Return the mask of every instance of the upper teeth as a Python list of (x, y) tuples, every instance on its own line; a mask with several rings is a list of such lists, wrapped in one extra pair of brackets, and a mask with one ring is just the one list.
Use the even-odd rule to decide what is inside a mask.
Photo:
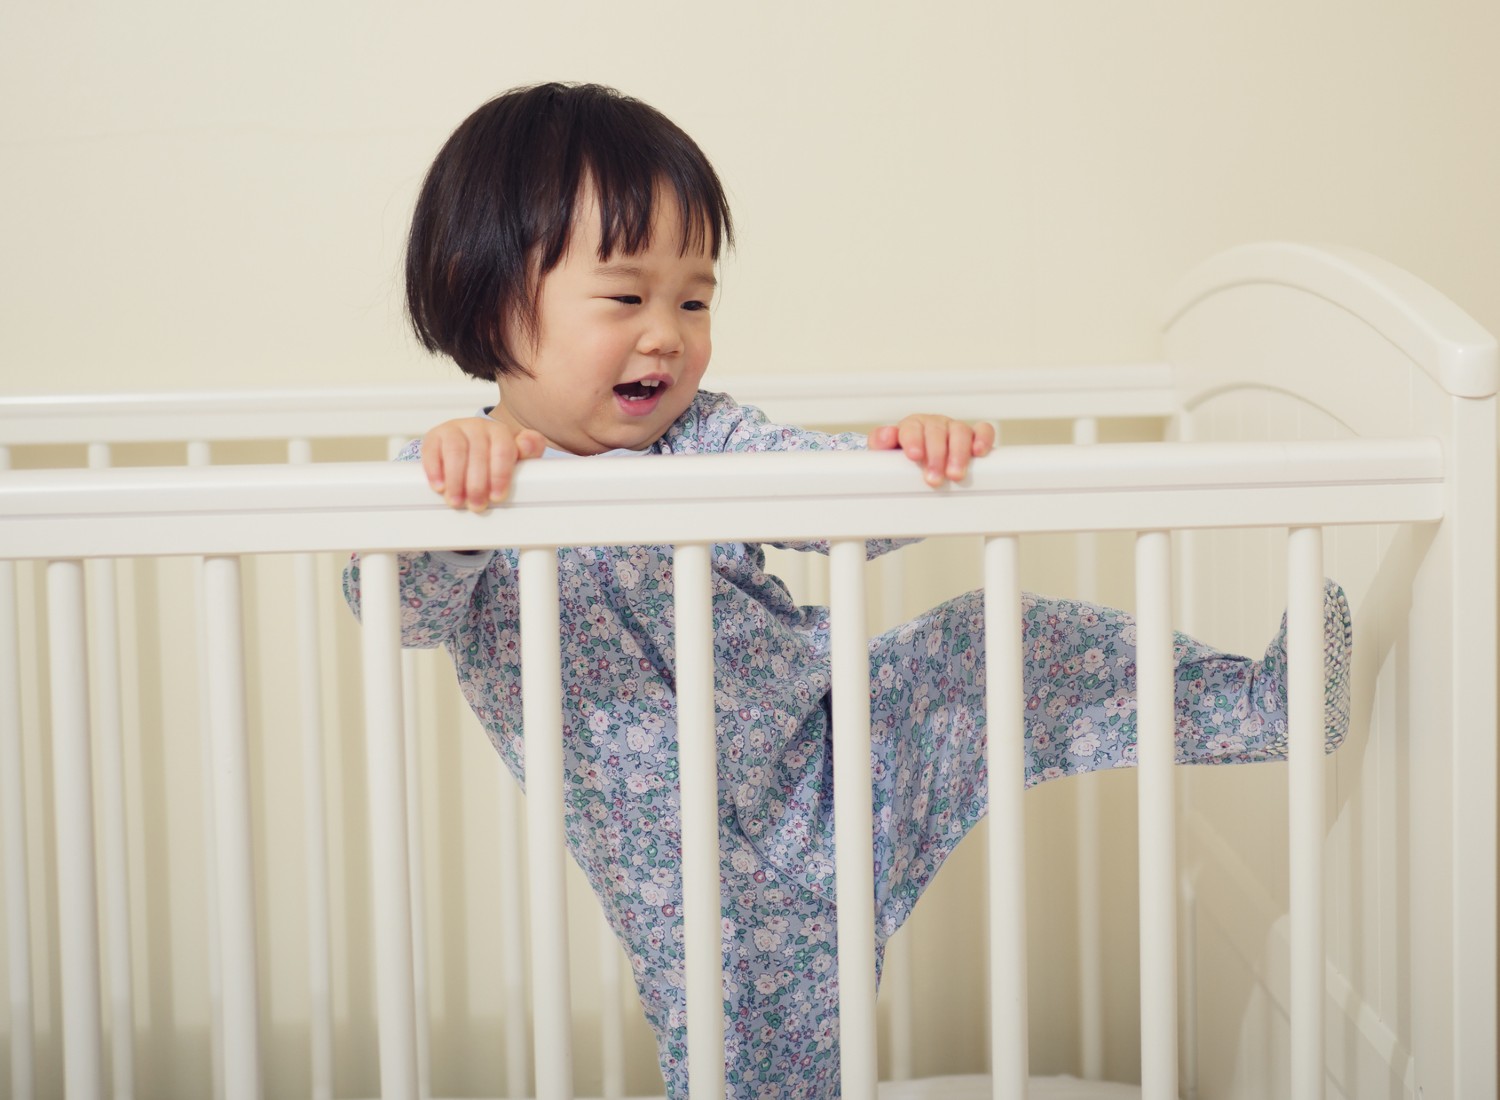
[(660, 380), (654, 380), (646, 379), (640, 381), (638, 384), (647, 388), (654, 388), (660, 385)]

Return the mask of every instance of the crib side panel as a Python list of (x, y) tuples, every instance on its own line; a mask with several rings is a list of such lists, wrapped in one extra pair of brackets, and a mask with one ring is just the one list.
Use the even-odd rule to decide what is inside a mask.
[[(1454, 825), (1467, 730), (1454, 725), (1456, 616), (1471, 614), (1453, 567), (1459, 528), (1451, 519), (1433, 527), (1334, 528), (1328, 535), (1327, 571), (1348, 590), (1355, 620), (1354, 726), (1329, 768), (1326, 880), (1329, 1095), (1355, 1097), (1447, 1096), (1474, 1061), (1455, 1042), (1457, 990), (1471, 961), (1454, 938), (1457, 881), (1477, 875), (1480, 895), (1494, 894), (1494, 860), (1474, 866)], [(1430, 434), (1455, 447), (1455, 416), (1475, 400), (1448, 394), (1419, 342), (1397, 340), (1385, 318), (1361, 316), (1328, 290), (1228, 279), (1174, 317), (1166, 344), (1183, 395), (1182, 434), (1196, 440), (1277, 440)], [(1203, 1015), (1239, 1022), (1226, 1030), (1202, 1029), (1202, 1094), (1234, 1097), (1275, 1094), (1285, 1082), (1287, 921), (1284, 769), (1279, 765), (1233, 774), (1201, 769), (1186, 776), (1185, 856), (1197, 886)], [(1223, 531), (1186, 538), (1192, 581), (1185, 625), (1211, 643), (1243, 652), (1273, 631), (1285, 592), (1275, 532)], [(1484, 340), (1447, 316), (1451, 329), (1478, 342), (1468, 362), (1484, 359)], [(1494, 464), (1492, 424), (1489, 437), (1476, 442)]]

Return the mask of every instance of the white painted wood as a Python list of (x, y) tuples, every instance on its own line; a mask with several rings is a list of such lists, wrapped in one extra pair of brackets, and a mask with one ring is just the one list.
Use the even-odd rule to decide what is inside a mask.
[[(17, 1100), (32, 1100), (35, 1083), (35, 1032), (26, 838), (26, 810), (24, 797), (19, 629), (15, 564), (0, 561), (0, 832), (3, 836), (4, 879), (6, 902), (8, 1001), (10, 1012), (10, 1071), (11, 1095)], [(0, 472), (11, 468), (9, 448), (0, 445)]]
[(88, 697), (87, 656), (83, 568), (78, 561), (51, 561), (47, 568), (50, 672), (53, 723), (52, 740), (58, 907), (57, 914), (61, 977), (64, 1079), (68, 1097), (101, 1100), (104, 1096), (98, 930)]
[(253, 844), (244, 668), (244, 652), (239, 559), (230, 557), (209, 557), (203, 563), (204, 607), (207, 618), (207, 692), (210, 713), (209, 750), (214, 792), (214, 834), (219, 947), (223, 982), (224, 1074), (226, 1096), (231, 1100), (259, 1100), (261, 1087)]
[(989, 801), (989, 864), (988, 875), (989, 941), (990, 1056), (993, 1100), (1024, 1100), (1028, 1094), (1029, 1052), (1025, 848), (1024, 810), (1025, 766), (1022, 620), (1017, 541), (1013, 536), (996, 536), (984, 540), (984, 571), (987, 758)]
[[(416, 437), (443, 420), (474, 414), (494, 400), (494, 388), (465, 381), (433, 386), (367, 387), (80, 395), (29, 395), (0, 397), (0, 444), (156, 442), (247, 439)], [(1133, 364), (991, 368), (923, 372), (919, 380), (923, 410), (964, 419), (1057, 419), (1076, 415), (1157, 416), (1172, 412), (1170, 372), (1163, 364)], [(831, 371), (805, 375), (715, 374), (714, 386), (784, 422), (838, 426), (898, 419), (913, 410), (911, 375), (864, 375), (860, 388), (850, 388), (848, 372)]]
[(406, 837), (409, 875), (408, 894), (411, 916), (412, 960), (415, 1038), (419, 1096), (424, 1100), (430, 1096), (430, 1039), (428, 1014), (430, 1005), (427, 962), (426, 887), (425, 862), (422, 840), (420, 728), (419, 724), (416, 652), (404, 649), (401, 654), (402, 705), (402, 736), (405, 766), (406, 802)]
[(414, 1100), (419, 1095), (413, 978), (410, 881), (407, 862), (405, 754), (402, 733), (403, 704), (400, 665), (400, 615), (398, 599), (398, 563), (394, 554), (366, 553), (361, 556), (361, 599), (367, 775), (369, 810), (381, 1096), (385, 1100)]
[(625, 1084), (625, 1057), (622, 967), (620, 946), (602, 913), (597, 923), (600, 980), (599, 987), (601, 1006), (600, 1051), (602, 1100), (623, 1100)]
[(1141, 1066), (1143, 1100), (1174, 1100), (1177, 1096), (1177, 1036), (1175, 796), (1173, 771), (1175, 748), (1170, 550), (1168, 531), (1142, 531), (1136, 541), (1137, 696), (1140, 934)]
[(1451, 822), (1455, 868), (1451, 879), (1455, 970), (1453, 994), (1453, 1096), (1495, 1096), (1499, 1090), (1494, 1042), (1500, 1022), (1497, 1012), (1496, 958), (1497, 892), (1494, 874), (1497, 864), (1497, 811), (1494, 780), (1497, 773), (1496, 698), (1493, 690), (1476, 690), (1475, 685), (1491, 683), (1499, 660), (1496, 619), (1482, 610), (1496, 607), (1497, 474), (1496, 463), (1496, 401), (1493, 395), (1483, 400), (1451, 399), (1452, 434), (1449, 514), (1453, 601), (1450, 642), (1454, 665), (1449, 683), (1454, 735)]
[(916, 1001), (911, 935), (904, 927), (887, 940), (879, 991), (888, 1006), (888, 1041), (886, 1046), (891, 1080), (904, 1081), (914, 1077), (914, 1012)]
[[(92, 731), (99, 756), (98, 809), (101, 821), (101, 875), (103, 886), (109, 993), (113, 1095), (116, 1100), (130, 1100), (134, 1095), (134, 1019), (129, 888), (126, 846), (126, 811), (118, 618), (114, 560), (100, 559), (87, 562), (86, 573), (89, 607), (90, 670), (93, 683)], [(88, 448), (89, 469), (106, 469), (112, 464), (109, 445), (91, 443)]]
[(840, 1034), (841, 1095), (850, 1100), (874, 1100), (877, 1080), (876, 1003), (872, 830), (868, 634), (866, 625), (864, 569), (866, 552), (864, 541), (838, 541), (830, 549), (830, 625), (835, 789), (835, 844)]
[(1289, 744), (1289, 856), (1291, 915), (1291, 1094), (1294, 1100), (1322, 1100), (1324, 1093), (1324, 958), (1323, 853), (1326, 833), (1324, 787), (1323, 553), (1321, 528), (1293, 528), (1287, 539), (1288, 694)]
[(517, 782), (501, 763), (497, 768), (496, 806), (497, 810), (497, 866), (500, 882), (500, 897), (497, 919), (500, 942), (500, 981), (502, 986), (504, 1071), (507, 1100), (518, 1100), (530, 1094), (530, 1051), (527, 1024), (526, 962), (527, 950), (523, 901), (525, 884), (522, 868), (522, 837), (523, 821)]
[(1259, 285), (1284, 287), (1331, 304), (1381, 335), (1455, 396), (1480, 397), (1492, 395), (1500, 384), (1500, 354), (1494, 339), (1452, 302), (1404, 270), (1355, 249), (1276, 242), (1240, 246), (1218, 254), (1187, 275), (1175, 289), (1166, 312), (1168, 329), (1202, 301), (1231, 288)]
[(1197, 886), (1189, 875), (1180, 877), (1180, 910), (1182, 921), (1180, 928), (1181, 1030), (1181, 1100), (1199, 1100), (1197, 1024), (1198, 1019), (1197, 972), (1198, 930)]
[(1091, 448), (1012, 447), (973, 462), (969, 484), (932, 491), (914, 465), (897, 453), (796, 453), (675, 456), (655, 464), (648, 485), (630, 465), (610, 462), (590, 466), (586, 477), (571, 463), (531, 463), (518, 470), (512, 501), (482, 517), (445, 508), (411, 464), (318, 464), (307, 470), (262, 465), (212, 470), (16, 471), (0, 487), (0, 557), (341, 550), (351, 543), (379, 549), (423, 549), (429, 544), (474, 547), (680, 542), (704, 539), (760, 541), (980, 534), (1002, 516), (1009, 531), (1121, 530), (1424, 521), (1441, 518), (1445, 499), (1443, 451), (1433, 439), (1283, 443), (1272, 449), (1248, 444), (1100, 444)]
[(519, 559), (523, 705), (530, 883), (530, 921), (533, 977), (532, 988), (537, 1100), (570, 1100), (572, 1093), (572, 1044), (564, 861), (566, 857), (563, 826), (563, 733), (561, 700), (558, 572), (555, 548), (523, 549)]
[[(322, 678), (322, 650), (318, 617), (317, 559), (312, 554), (298, 554), (293, 560), (298, 664), (298, 684), (303, 776), (304, 838), (303, 853), (306, 869), (308, 957), (307, 961), (308, 1005), (308, 1030), (312, 1100), (333, 1100), (333, 998), (326, 784), (324, 758)], [(312, 461), (310, 440), (295, 439), (288, 442), (288, 464), (305, 465)]]
[[(212, 718), (209, 694), (208, 643), (208, 616), (205, 593), (204, 562), (200, 556), (193, 563), (193, 598), (196, 611), (198, 704), (200, 737), (199, 742), (202, 773), (202, 795), (204, 871), (203, 882), (206, 926), (211, 930), (219, 929), (218, 880), (214, 783), (210, 734)], [(206, 948), (209, 1015), (211, 1074), (214, 1100), (225, 1100), (223, 964), (219, 936), (211, 931)], [(211, 443), (196, 435), (190, 435), (186, 447), (186, 461), (190, 468), (208, 467), (212, 461)]]
[[(1077, 892), (1080, 1073), (1085, 1080), (1103, 1079), (1105, 1025), (1103, 936), (1102, 932), (1101, 833), (1098, 785), (1085, 779), (1075, 786), (1077, 839)], [(1089, 530), (1075, 536), (1075, 589), (1078, 599), (1094, 602), (1098, 597), (1098, 533)], [(1092, 446), (1098, 443), (1098, 418), (1081, 416), (1072, 423), (1072, 441), (1075, 446)]]
[(713, 694), (714, 674), (711, 545), (676, 545), (673, 562), (674, 606), (676, 621), (676, 669), (683, 870), (689, 1090), (694, 1097), (722, 1098), (725, 1089), (718, 786), (716, 725)]

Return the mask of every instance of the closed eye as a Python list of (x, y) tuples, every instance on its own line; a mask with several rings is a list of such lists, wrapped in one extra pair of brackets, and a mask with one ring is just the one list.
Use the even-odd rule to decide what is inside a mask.
[(615, 296), (610, 296), (612, 300), (628, 305), (640, 305), (643, 299), (637, 295), (617, 295)]

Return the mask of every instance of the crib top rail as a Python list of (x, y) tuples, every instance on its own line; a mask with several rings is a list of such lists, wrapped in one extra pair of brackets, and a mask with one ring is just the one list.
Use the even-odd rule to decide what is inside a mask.
[[(475, 382), (453, 382), (440, 385), (0, 397), (0, 446), (104, 443), (164, 443), (417, 436), (444, 419), (468, 415), (494, 399), (493, 386)], [(1162, 364), (1101, 365), (850, 374), (837, 372), (796, 375), (714, 373), (706, 388), (724, 391), (788, 423), (832, 425), (884, 422), (917, 410), (974, 419), (1032, 420), (1170, 415), (1176, 408), (1170, 369)]]
[(1031, 446), (1008, 448), (974, 462), (968, 484), (933, 490), (915, 466), (896, 453), (803, 453), (667, 457), (649, 464), (565, 462), (527, 464), (517, 472), (512, 500), (482, 517), (450, 511), (427, 487), (416, 465), (387, 463), (11, 471), (0, 476), (0, 558), (20, 559), (482, 547), (660, 544), (720, 541), (783, 541), (1008, 533), (1323, 525), (1438, 521), (1445, 514), (1444, 454), (1436, 439), (1417, 438), (1265, 444), (1149, 443), (1070, 448)]

